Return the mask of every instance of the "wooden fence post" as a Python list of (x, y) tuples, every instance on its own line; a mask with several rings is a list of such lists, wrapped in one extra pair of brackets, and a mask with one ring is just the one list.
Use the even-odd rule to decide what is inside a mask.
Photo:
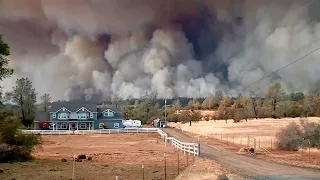
[(144, 165), (142, 163), (142, 174), (143, 180), (145, 179), (144, 170)]
[(76, 155), (74, 155), (73, 158), (73, 167), (72, 176), (72, 180), (74, 179), (75, 167), (75, 161)]
[(179, 154), (180, 154), (178, 149), (178, 164), (177, 162), (178, 166), (178, 174), (179, 176), (180, 166), (180, 161), (179, 163), (180, 159)]
[(166, 180), (167, 175), (166, 174), (166, 154), (164, 152), (164, 159), (165, 165), (164, 169), (165, 173), (164, 171), (165, 175), (165, 178), (164, 176), (165, 180)]
[(198, 150), (197, 155), (199, 158), (200, 154), (200, 139), (198, 137)]
[(188, 166), (188, 162), (189, 164), (188, 159), (189, 155), (187, 153), (186, 157), (187, 155), (187, 168)]

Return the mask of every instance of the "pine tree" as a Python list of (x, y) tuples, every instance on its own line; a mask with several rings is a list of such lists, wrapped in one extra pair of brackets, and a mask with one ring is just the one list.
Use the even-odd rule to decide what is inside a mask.
[(271, 109), (271, 115), (274, 119), (277, 115), (276, 114), (276, 111), (278, 107), (280, 102), (284, 99), (285, 95), (285, 94), (282, 88), (280, 83), (274, 83), (269, 86), (265, 97), (268, 101)]
[(177, 99), (174, 104), (174, 109), (175, 111), (183, 109), (182, 108), (180, 102), (180, 101), (181, 100)]

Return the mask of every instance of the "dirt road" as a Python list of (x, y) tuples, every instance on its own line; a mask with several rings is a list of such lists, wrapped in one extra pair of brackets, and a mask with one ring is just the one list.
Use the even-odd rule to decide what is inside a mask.
[[(305, 168), (296, 167), (292, 166), (273, 163), (254, 158), (236, 154), (228, 152), (222, 152), (217, 150), (213, 147), (211, 147), (205, 144), (201, 144), (201, 138), (200, 141), (200, 149), (201, 151), (200, 156), (202, 157), (214, 159), (222, 165), (228, 168), (234, 172), (249, 178), (254, 179), (260, 180), (264, 179), (265, 180), (269, 179), (276, 180), (288, 179), (293, 180), (311, 180), (320, 179), (320, 170)], [(179, 130), (175, 129), (167, 128), (162, 129), (169, 135), (181, 141), (188, 142), (197, 142), (197, 140), (185, 134)]]

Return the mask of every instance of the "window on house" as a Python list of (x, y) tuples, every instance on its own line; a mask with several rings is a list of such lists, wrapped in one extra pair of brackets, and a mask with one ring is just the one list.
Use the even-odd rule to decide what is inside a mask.
[(53, 118), (56, 118), (56, 113), (53, 113)]
[(88, 117), (87, 114), (88, 113), (79, 113), (78, 116), (79, 119), (86, 119)]
[(107, 117), (113, 117), (114, 115), (114, 113), (112, 111), (108, 110), (105, 112), (104, 111), (104, 116)]
[(69, 118), (69, 114), (67, 113), (61, 113), (59, 114), (58, 115), (58, 119), (68, 119)]
[(90, 113), (90, 118), (93, 118), (93, 113)]
[(99, 123), (99, 128), (102, 129), (104, 125), (104, 123)]
[(87, 125), (86, 123), (80, 123), (80, 129), (86, 129)]
[(119, 128), (119, 123), (114, 123), (114, 128)]
[(67, 123), (61, 123), (61, 129), (67, 129)]
[(70, 118), (75, 119), (77, 118), (77, 114), (75, 113), (71, 113), (70, 116)]

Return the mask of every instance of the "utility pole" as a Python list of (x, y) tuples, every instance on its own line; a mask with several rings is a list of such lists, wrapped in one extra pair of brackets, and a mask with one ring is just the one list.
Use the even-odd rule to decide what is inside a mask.
[(166, 118), (167, 114), (166, 116), (166, 102), (167, 102), (165, 98), (165, 127), (167, 125)]

